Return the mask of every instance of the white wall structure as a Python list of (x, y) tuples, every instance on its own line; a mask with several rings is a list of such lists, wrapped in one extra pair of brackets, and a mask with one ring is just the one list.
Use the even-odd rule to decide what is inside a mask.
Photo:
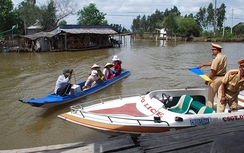
[(164, 28), (162, 29), (160, 29), (160, 38), (162, 38), (166, 37), (166, 32)]

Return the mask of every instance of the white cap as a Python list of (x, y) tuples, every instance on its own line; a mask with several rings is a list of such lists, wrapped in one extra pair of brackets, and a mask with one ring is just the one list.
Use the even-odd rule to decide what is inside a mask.
[(222, 47), (218, 44), (216, 44), (212, 43), (212, 49), (222, 49)]
[(112, 61), (116, 61), (120, 60), (117, 55), (114, 55), (113, 59), (112, 60)]

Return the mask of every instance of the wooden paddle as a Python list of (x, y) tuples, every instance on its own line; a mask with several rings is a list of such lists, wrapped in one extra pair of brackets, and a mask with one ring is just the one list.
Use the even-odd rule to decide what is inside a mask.
[(214, 81), (210, 79), (207, 75), (204, 74), (204, 71), (203, 73), (199, 67), (194, 67), (196, 68), (189, 68), (190, 71), (196, 74), (205, 80), (211, 83), (214, 83)]

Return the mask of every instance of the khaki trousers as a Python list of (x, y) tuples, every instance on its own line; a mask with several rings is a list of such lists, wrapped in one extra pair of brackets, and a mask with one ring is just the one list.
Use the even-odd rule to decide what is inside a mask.
[(216, 76), (213, 78), (214, 82), (215, 83), (210, 83), (210, 84), (208, 88), (208, 97), (207, 106), (211, 107), (209, 108), (214, 108), (214, 98), (216, 94), (217, 93), (220, 86), (222, 82), (222, 80), (224, 76)]
[(226, 102), (223, 104), (220, 103), (221, 97), (222, 96), (221, 93), (222, 95), (221, 86), (218, 91), (218, 95), (217, 106), (217, 113), (221, 113), (225, 111), (226, 105), (227, 103), (230, 109), (237, 109), (238, 107), (238, 96), (235, 92), (234, 94), (226, 91), (225, 95), (226, 99)]

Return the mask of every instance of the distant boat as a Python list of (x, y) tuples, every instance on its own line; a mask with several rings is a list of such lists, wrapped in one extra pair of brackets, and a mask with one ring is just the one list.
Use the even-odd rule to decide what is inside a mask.
[(31, 98), (27, 99), (23, 98), (19, 100), (19, 101), (23, 103), (28, 104), (34, 107), (48, 108), (63, 104), (64, 104), (80, 99), (83, 97), (87, 96), (100, 90), (105, 88), (105, 87), (109, 86), (118, 81), (130, 75), (130, 71), (126, 70), (122, 70), (121, 74), (111, 79), (107, 80), (103, 82), (85, 90), (81, 91), (81, 87), (85, 84), (86, 80), (75, 85), (71, 88), (71, 92), (65, 96), (59, 96), (54, 93), (50, 94), (46, 95), (48, 96), (37, 98)]
[(84, 107), (80, 104), (71, 106), (71, 111), (69, 112), (58, 115), (58, 117), (70, 122), (113, 135), (126, 134), (136, 135), (144, 133), (154, 133), (165, 132), (171, 130), (178, 130), (186, 128), (194, 127), (194, 126), (210, 124), (220, 122), (225, 122), (244, 119), (244, 111), (243, 107), (244, 103), (244, 91), (240, 94), (238, 103), (240, 107), (233, 109), (228, 109), (223, 113), (216, 113), (214, 109), (206, 106), (207, 96), (207, 88), (202, 88), (198, 87), (196, 88), (175, 89), (169, 90), (156, 90), (144, 95), (126, 96), (121, 96), (117, 98), (113, 97), (114, 98), (99, 99), (95, 101), (92, 101), (92, 105)]

